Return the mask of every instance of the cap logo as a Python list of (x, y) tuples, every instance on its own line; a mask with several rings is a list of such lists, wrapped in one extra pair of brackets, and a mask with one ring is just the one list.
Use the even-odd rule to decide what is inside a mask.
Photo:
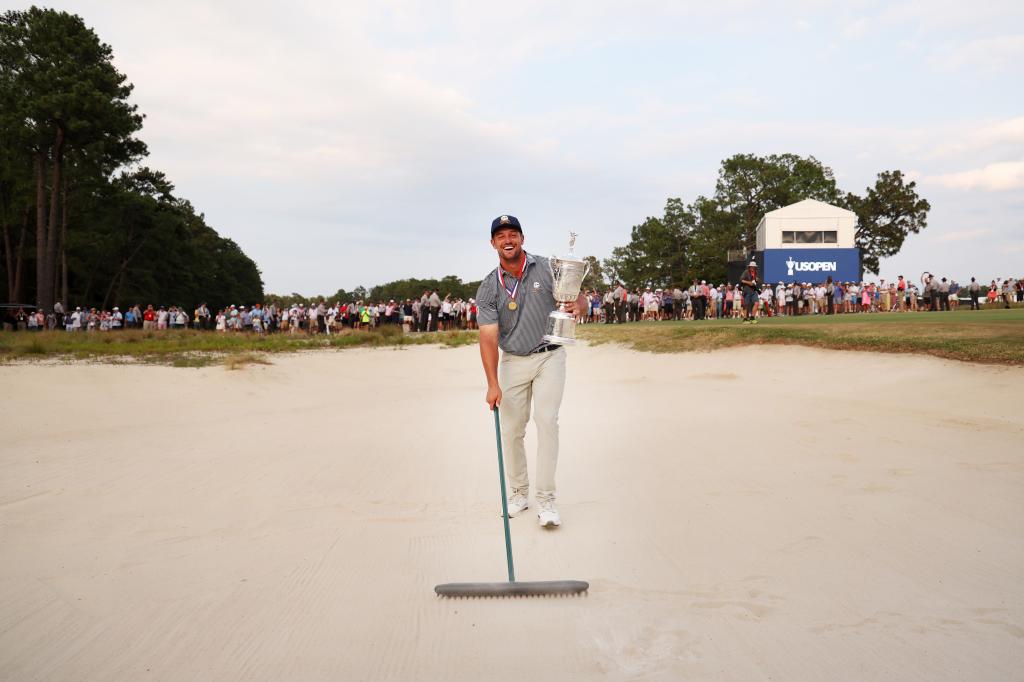
[(509, 224), (510, 222), (509, 217), (506, 215), (502, 215), (500, 218), (500, 224)]

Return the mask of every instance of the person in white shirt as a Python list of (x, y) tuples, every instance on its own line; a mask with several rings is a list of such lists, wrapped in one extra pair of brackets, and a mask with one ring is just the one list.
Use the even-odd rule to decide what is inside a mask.
[(770, 286), (765, 286), (758, 295), (761, 303), (759, 307), (759, 316), (766, 316), (770, 314), (770, 309), (773, 298), (773, 292)]
[(311, 305), (308, 310), (309, 327), (308, 328), (310, 333), (317, 333), (319, 329), (319, 322), (318, 318), (319, 312), (318, 307)]
[(440, 322), (442, 331), (448, 330), (451, 326), (453, 308), (449, 297), (447, 295), (443, 301), (442, 301), (440, 309)]

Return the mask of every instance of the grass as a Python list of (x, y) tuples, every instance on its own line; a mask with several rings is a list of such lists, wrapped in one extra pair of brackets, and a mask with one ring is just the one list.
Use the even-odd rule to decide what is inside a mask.
[(402, 347), (412, 345), (439, 344), (449, 347), (476, 344), (477, 336), (472, 332), (451, 332), (423, 334), (403, 334), (399, 327), (386, 326), (373, 331), (344, 331), (326, 336), (280, 334), (261, 336), (250, 334), (228, 334), (187, 330), (128, 330), (120, 332), (67, 333), (63, 331), (43, 332), (0, 332), (0, 363), (20, 359), (48, 357), (118, 362), (126, 360), (183, 367), (200, 367), (222, 363), (233, 369), (254, 363), (267, 364), (266, 356), (277, 353), (329, 348), (380, 347)]
[[(916, 353), (985, 364), (1024, 365), (1024, 308), (938, 313), (875, 314), (762, 319), (757, 325), (744, 325), (732, 320), (691, 322), (650, 322), (622, 325), (582, 325), (577, 332), (578, 337), (592, 344), (617, 343), (642, 351), (665, 352), (705, 351), (744, 345), (780, 344), (893, 353)], [(326, 336), (280, 334), (264, 336), (189, 331), (133, 331), (98, 333), (28, 332), (0, 332), (0, 361), (50, 357), (117, 362), (130, 361), (199, 368), (220, 363), (233, 370), (254, 364), (270, 364), (273, 354), (325, 348), (384, 347), (435, 344), (453, 347), (477, 343), (476, 332), (405, 334), (396, 326), (386, 326), (374, 331), (346, 331)]]
[(1024, 365), (1024, 309), (978, 311), (960, 310), (953, 312), (788, 317), (761, 319), (757, 325), (745, 325), (733, 320), (686, 322), (649, 322), (625, 325), (585, 325), (577, 329), (577, 336), (593, 344), (619, 343), (638, 350), (657, 352), (706, 351), (743, 345), (779, 344), (894, 353), (918, 353), (958, 360), (990, 364)]

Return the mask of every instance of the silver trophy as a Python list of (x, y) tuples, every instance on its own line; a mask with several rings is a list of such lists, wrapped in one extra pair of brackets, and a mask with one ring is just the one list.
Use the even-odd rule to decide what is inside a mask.
[(565, 312), (565, 304), (576, 300), (579, 295), (583, 281), (589, 271), (589, 264), (585, 261), (576, 259), (573, 251), (577, 234), (570, 231), (569, 252), (568, 258), (551, 257), (548, 262), (552, 274), (554, 299), (559, 303), (558, 308), (549, 314), (547, 333), (543, 336), (544, 341), (550, 344), (571, 345), (575, 343), (575, 315)]

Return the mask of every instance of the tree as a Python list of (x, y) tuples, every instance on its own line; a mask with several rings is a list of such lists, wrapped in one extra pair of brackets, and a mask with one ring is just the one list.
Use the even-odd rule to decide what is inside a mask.
[(611, 257), (604, 261), (604, 269), (608, 271), (613, 279), (632, 287), (648, 285), (659, 287), (665, 287), (683, 282), (686, 272), (686, 247), (694, 222), (694, 215), (678, 198), (669, 198), (662, 218), (648, 217), (642, 224), (632, 227), (630, 243), (625, 246), (614, 248)]
[(603, 290), (607, 285), (601, 263), (595, 256), (590, 255), (582, 258), (587, 264), (588, 270), (581, 287), (583, 291), (596, 290)]
[(905, 185), (900, 171), (888, 171), (879, 174), (875, 187), (867, 189), (865, 197), (841, 193), (837, 187), (832, 170), (814, 158), (785, 154), (763, 157), (739, 154), (722, 161), (713, 197), (700, 196), (688, 206), (679, 199), (668, 199), (663, 218), (649, 218), (632, 229), (630, 243), (615, 248), (604, 264), (613, 277), (633, 286), (649, 284), (657, 286), (686, 282), (695, 277), (722, 282), (726, 277), (726, 253), (731, 250), (753, 251), (756, 247), (756, 228), (765, 213), (805, 199), (813, 199), (849, 208), (858, 214), (856, 245), (861, 248), (866, 269), (877, 273), (880, 258), (893, 255), (900, 249), (907, 234), (923, 230), (930, 205), (916, 194), (914, 182)]
[(847, 207), (855, 212), (858, 218), (855, 236), (856, 245), (861, 249), (863, 267), (876, 275), (879, 271), (881, 258), (896, 255), (909, 233), (918, 233), (927, 226), (927, 214), (930, 209), (930, 202), (919, 197), (915, 190), (916, 182), (904, 183), (904, 176), (900, 170), (879, 172), (874, 187), (867, 187), (863, 198), (851, 193), (846, 196)]
[(32, 161), (36, 208), (36, 296), (39, 307), (51, 309), (55, 296), (57, 256), (66, 225), (67, 189), (65, 166), (69, 159), (75, 159), (84, 166), (109, 169), (144, 155), (146, 146), (131, 136), (141, 128), (143, 118), (127, 100), (133, 88), (112, 64), (113, 53), (77, 15), (34, 7), (24, 11), (9, 11), (0, 16), (0, 115), (0, 130)]
[(726, 280), (726, 254), (728, 250), (737, 248), (744, 240), (744, 223), (734, 214), (723, 207), (716, 199), (699, 196), (689, 208), (695, 218), (695, 224), (689, 242), (686, 283), (695, 278), (715, 282), (720, 282)]
[(721, 162), (714, 198), (721, 208), (733, 216), (735, 230), (738, 234), (738, 243), (727, 248), (753, 250), (756, 245), (756, 227), (766, 212), (809, 198), (835, 204), (841, 199), (832, 171), (813, 157), (804, 158), (793, 154), (770, 155), (766, 157), (738, 154)]
[(175, 196), (173, 184), (159, 171), (132, 165), (147, 153), (145, 145), (134, 136), (144, 119), (128, 101), (133, 86), (112, 66), (113, 52), (75, 15), (32, 7), (25, 11), (9, 11), (0, 15), (0, 221), (3, 255), (0, 265), (5, 274), (8, 300), (30, 300), (32, 293), (43, 309), (51, 307), (58, 287), (66, 304), (107, 307), (145, 301), (190, 307), (205, 301), (213, 306), (263, 301), (263, 286), (258, 268), (232, 240), (220, 237), (186, 199)]

